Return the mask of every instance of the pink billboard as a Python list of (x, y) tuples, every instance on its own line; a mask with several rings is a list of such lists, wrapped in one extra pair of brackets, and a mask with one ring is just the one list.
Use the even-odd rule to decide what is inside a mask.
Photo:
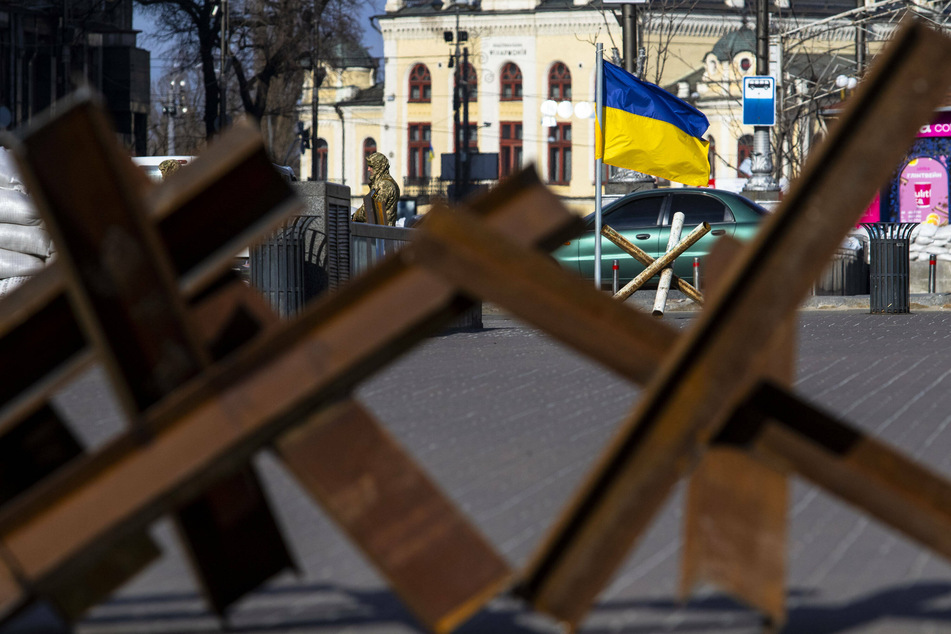
[(921, 127), (917, 135), (918, 138), (951, 137), (951, 112), (945, 111), (938, 113), (933, 121), (926, 125)]
[(948, 223), (948, 206), (949, 200), (948, 171), (941, 162), (928, 156), (911, 160), (901, 172), (899, 183), (900, 222), (928, 222), (934, 224), (943, 225)]

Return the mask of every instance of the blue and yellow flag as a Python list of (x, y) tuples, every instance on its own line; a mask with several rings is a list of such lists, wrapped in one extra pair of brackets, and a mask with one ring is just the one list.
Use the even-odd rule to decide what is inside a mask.
[(655, 85), (643, 81), (609, 62), (603, 62), (604, 132), (599, 129), (596, 135), (596, 156), (608, 164), (637, 171), (693, 186), (707, 186), (709, 179), (708, 142), (701, 138), (709, 126), (706, 116), (694, 107)]

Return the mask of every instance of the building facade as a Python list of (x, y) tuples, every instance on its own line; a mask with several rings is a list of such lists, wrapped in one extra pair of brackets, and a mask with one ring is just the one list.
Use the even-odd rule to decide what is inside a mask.
[[(595, 178), (594, 139), (595, 45), (603, 43), (606, 59), (623, 46), (619, 20), (597, 0), (487, 0), (451, 3), (390, 0), (378, 20), (383, 37), (385, 83), (350, 86), (361, 100), (320, 107), (319, 135), (326, 140), (329, 166), (326, 177), (352, 186), (356, 198), (365, 193), (360, 187), (361, 161), (367, 141), (390, 158), (392, 175), (402, 184), (403, 196), (422, 200), (445, 191), (454, 156), (462, 145), (463, 120), (468, 117), (469, 152), (496, 156), (499, 179), (530, 163), (567, 205), (583, 213), (593, 208)], [(733, 0), (729, 3), (699, 0), (686, 12), (656, 2), (639, 15), (639, 42), (647, 49), (641, 76), (696, 104), (710, 119), (713, 172), (725, 182), (744, 179), (742, 163), (752, 148), (752, 126), (743, 126), (739, 93), (742, 77), (756, 72), (752, 32), (754, 8)], [(772, 1), (770, 7), (775, 32), (830, 18), (855, 7), (854, 0)], [(840, 20), (799, 50), (847, 50), (855, 33), (850, 21)], [(454, 90), (457, 85), (466, 85), (469, 93), (456, 125)], [(873, 49), (885, 31), (865, 30)]]
[(12, 129), (28, 122), (82, 84), (88, 84), (102, 94), (123, 144), (134, 154), (147, 154), (147, 126), (150, 98), (150, 57), (148, 51), (136, 47), (137, 31), (132, 29), (133, 0), (71, 0), (53, 3), (41, 3), (24, 0), (8, 0), (0, 4), (0, 129)]

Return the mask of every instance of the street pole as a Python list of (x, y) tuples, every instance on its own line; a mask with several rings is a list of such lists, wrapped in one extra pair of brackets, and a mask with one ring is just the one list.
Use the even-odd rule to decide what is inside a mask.
[[(754, 140), (751, 161), (751, 177), (744, 188), (744, 192), (779, 192), (779, 187), (773, 175), (773, 163), (771, 158), (770, 141), (770, 126), (756, 125), (754, 129)], [(769, 75), (769, 23), (768, 0), (757, 0), (756, 15), (756, 74), (762, 76)], [(764, 200), (775, 198), (774, 193), (755, 197)]]
[(455, 7), (456, 11), (455, 40), (455, 53), (454, 57), (455, 73), (453, 96), (454, 125), (453, 129), (454, 141), (454, 199), (459, 201), (462, 172), (460, 132), (460, 104), (461, 80), (460, 39), (460, 11), (458, 2)]
[(463, 112), (462, 123), (462, 146), (461, 150), (462, 162), (462, 180), (461, 191), (459, 195), (460, 200), (468, 193), (470, 178), (470, 157), (469, 153), (470, 147), (469, 104), (469, 66), (468, 47), (463, 49), (462, 86), (462, 96), (461, 94)]
[[(856, 77), (860, 79), (863, 76), (866, 64), (866, 32), (864, 22), (864, 16), (859, 15), (855, 23), (855, 41)], [(861, 8), (865, 6), (865, 0), (856, 0), (857, 8)]]
[(637, 8), (635, 4), (630, 3), (622, 4), (622, 19), (623, 57), (624, 67), (626, 71), (632, 74), (636, 74), (636, 66), (638, 45), (637, 38)]
[(176, 88), (176, 84), (174, 80), (171, 81), (170, 102), (166, 109), (166, 113), (168, 117), (168, 127), (167, 131), (168, 135), (168, 146), (167, 151), (168, 155), (176, 155), (175, 144), (175, 126), (174, 122), (176, 113), (177, 102), (175, 90)]
[(311, 52), (312, 89), (311, 112), (312, 119), (311, 130), (311, 181), (318, 181), (320, 175), (317, 162), (317, 150), (319, 107), (318, 79), (319, 75), (319, 29), (318, 0), (313, 1), (313, 22)]
[(219, 88), (220, 107), (219, 108), (219, 131), (223, 130), (226, 126), (227, 118), (227, 95), (226, 64), (228, 45), (227, 47), (228, 27), (228, 0), (221, 0), (221, 36), (220, 59)]

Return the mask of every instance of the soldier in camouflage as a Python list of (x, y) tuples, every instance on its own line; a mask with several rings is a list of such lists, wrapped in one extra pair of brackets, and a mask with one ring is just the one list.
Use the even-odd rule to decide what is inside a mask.
[(181, 168), (181, 164), (177, 160), (171, 159), (160, 162), (158, 166), (163, 181), (176, 171)]
[[(389, 163), (387, 159), (382, 153), (374, 152), (365, 159), (370, 170), (370, 193), (375, 201), (382, 206), (387, 225), (395, 226), (397, 218), (397, 205), (400, 195), (400, 190), (396, 182), (389, 173)], [(356, 222), (367, 222), (366, 211), (362, 205), (353, 215), (352, 220)]]

